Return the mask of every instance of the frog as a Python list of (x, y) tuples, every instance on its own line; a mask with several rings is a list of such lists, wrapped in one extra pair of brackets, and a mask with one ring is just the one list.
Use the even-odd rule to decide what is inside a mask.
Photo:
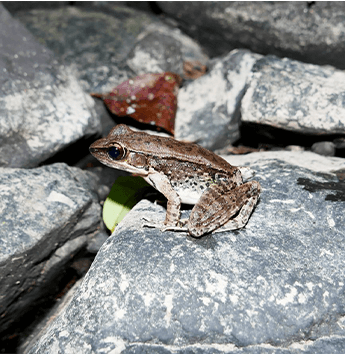
[[(91, 144), (89, 149), (90, 153), (104, 165), (140, 176), (147, 182), (167, 198), (167, 207), (166, 216), (161, 229), (165, 231), (186, 231), (193, 237), (197, 238), (213, 232), (235, 230), (242, 228), (246, 225), (259, 199), (261, 191), (260, 183), (255, 180), (244, 182), (239, 167), (233, 166), (220, 156), (195, 143), (179, 141), (174, 138), (150, 134), (142, 131), (135, 131), (124, 124), (120, 124), (113, 127), (107, 136), (98, 140)], [(188, 219), (182, 221), (180, 217), (182, 203), (194, 205)], [(149, 224), (145, 226), (153, 226)]]

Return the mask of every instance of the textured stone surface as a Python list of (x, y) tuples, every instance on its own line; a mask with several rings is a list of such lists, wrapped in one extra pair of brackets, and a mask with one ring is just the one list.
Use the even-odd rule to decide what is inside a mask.
[(182, 70), (182, 60), (207, 58), (195, 42), (176, 29), (167, 26), (153, 16), (115, 3), (104, 4), (97, 6), (91, 4), (89, 8), (77, 7), (66, 7), (48, 11), (44, 9), (19, 12), (15, 13), (16, 18), (20, 19), (37, 38), (64, 60), (66, 64), (78, 67), (78, 76), (87, 92), (108, 92), (123, 81), (142, 73), (172, 70), (179, 72)]
[(245, 91), (246, 82), (251, 73), (251, 70), (255, 62), (262, 57), (245, 50), (234, 50), (223, 58), (214, 61), (212, 67), (208, 73), (180, 89), (178, 97), (178, 107), (175, 124), (176, 138), (181, 140), (190, 141), (195, 141), (202, 146), (212, 150), (223, 147), (238, 140), (240, 135), (239, 130), (240, 120), (239, 109), (241, 100)]
[(223, 54), (235, 48), (248, 48), (254, 52), (265, 54), (271, 54), (290, 57), (295, 59), (318, 64), (328, 64), (345, 69), (345, 44), (344, 40), (345, 32), (345, 4), (341, 2), (279, 2), (275, 1), (263, 2), (231, 2), (227, 1), (221, 2), (210, 1), (200, 2), (179, 2), (167, 1), (165, 2), (158, 2), (158, 6), (169, 16), (173, 17), (185, 32), (197, 40), (207, 48), (208, 53), (211, 57)]
[(328, 174), (337, 171), (345, 170), (345, 159), (334, 157), (326, 157), (307, 151), (263, 151), (265, 152), (254, 153), (243, 155), (235, 155), (223, 156), (229, 163), (235, 166), (244, 166), (259, 163), (264, 163), (273, 160), (277, 160), (282, 161), (287, 164), (294, 165), (316, 172)]
[(66, 265), (78, 251), (87, 247), (88, 237), (98, 229), (101, 219), (101, 212), (96, 194), (91, 192), (90, 175), (77, 168), (73, 168), (63, 164), (56, 164), (34, 169), (22, 169), (0, 168), (0, 197), (1, 201), (0, 214), (0, 329), (4, 330), (28, 309), (30, 305), (47, 291), (53, 279), (61, 275)]
[[(155, 17), (144, 12), (128, 8), (118, 2), (112, 3), (97, 3), (93, 2), (84, 7), (66, 6), (52, 10), (42, 9), (17, 11), (13, 14), (35, 35), (38, 40), (52, 50), (68, 67), (73, 69), (84, 89), (89, 92), (109, 92), (122, 82), (134, 76), (149, 72), (175, 71), (183, 74), (183, 61), (196, 60), (204, 64), (208, 58), (202, 51), (196, 42), (185, 35), (179, 30), (163, 23)], [(106, 135), (115, 123), (100, 100), (95, 100), (97, 113), (102, 121), (102, 134)]]
[(345, 134), (345, 72), (331, 67), (323, 67), (291, 60), (286, 58), (282, 59), (270, 56), (258, 61), (253, 69), (253, 75), (249, 82), (248, 88), (241, 103), (242, 121), (263, 124), (302, 133), (317, 134)]
[(324, 141), (322, 142), (318, 142), (313, 144), (311, 148), (312, 151), (321, 155), (328, 156), (334, 156), (335, 150), (335, 144), (332, 142), (328, 141)]
[(100, 130), (100, 122), (93, 109), (94, 105), (93, 100), (83, 92), (72, 71), (65, 68), (58, 63), (51, 52), (35, 41), (32, 35), (19, 23), (0, 5), (0, 114), (1, 118), (0, 137), (0, 166), (17, 167), (32, 167), (43, 161), (68, 145), (87, 135), (94, 134)]
[(197, 61), (204, 65), (207, 63), (208, 58), (194, 40), (183, 34), (178, 29), (166, 26), (161, 23), (153, 23), (142, 33), (137, 38), (138, 41), (129, 55), (127, 62), (129, 66), (135, 73), (139, 75), (151, 72), (160, 72), (169, 71), (177, 73), (183, 77), (183, 61)]
[(65, 308), (69, 303), (72, 299), (74, 294), (78, 289), (84, 278), (80, 278), (72, 287), (60, 300), (60, 301), (55, 304), (46, 315), (35, 328), (31, 328), (30, 335), (26, 337), (19, 347), (16, 352), (18, 354), (25, 354), (29, 348), (30, 348), (35, 344), (42, 334), (50, 324), (55, 317), (60, 314), (61, 311), (64, 311)]
[[(344, 224), (345, 194), (344, 182), (339, 182), (334, 174), (314, 172), (328, 158), (313, 154), (314, 171), (258, 154), (250, 155), (251, 166), (256, 172), (255, 179), (261, 182), (263, 189), (260, 201), (245, 228), (234, 232), (213, 234), (199, 239), (193, 239), (185, 234), (142, 228), (142, 217), (164, 219), (165, 209), (142, 200), (127, 216), (101, 249), (83, 283), (66, 309), (51, 325), (29, 353), (143, 353), (292, 353), (302, 351), (308, 353), (342, 353), (345, 349), (344, 312), (345, 235)], [(342, 159), (332, 158), (327, 168), (341, 169), (345, 166)], [(300, 153), (287, 152), (297, 160)], [(242, 156), (244, 165), (247, 158)]]
[(131, 76), (131, 72), (125, 62), (136, 41), (136, 37), (154, 20), (150, 15), (120, 6), (116, 6), (82, 8), (76, 7), (64, 7), (53, 10), (39, 9), (30, 11), (16, 12), (15, 16), (43, 43), (54, 52), (69, 66), (75, 66), (78, 70), (78, 77), (85, 89), (90, 92), (104, 90), (108, 91)]

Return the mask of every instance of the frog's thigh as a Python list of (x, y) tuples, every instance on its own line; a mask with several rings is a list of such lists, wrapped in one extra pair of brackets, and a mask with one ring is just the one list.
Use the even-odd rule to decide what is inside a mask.
[(188, 227), (189, 231), (192, 235), (197, 237), (214, 230), (225, 224), (246, 204), (243, 214), (239, 213), (237, 222), (233, 224), (233, 227), (237, 223), (244, 226), (246, 222), (242, 223), (247, 215), (247, 221), (257, 201), (260, 191), (260, 185), (255, 181), (251, 181), (237, 187), (237, 188), (227, 191), (226, 186), (214, 184), (203, 194), (198, 202), (193, 209), (189, 218)]
[(226, 231), (235, 230), (242, 228), (246, 225), (252, 212), (254, 208), (257, 203), (259, 197), (258, 195), (250, 198), (248, 200), (242, 207), (239, 213), (235, 218), (231, 219), (227, 222), (219, 229), (214, 231), (215, 232), (222, 232)]

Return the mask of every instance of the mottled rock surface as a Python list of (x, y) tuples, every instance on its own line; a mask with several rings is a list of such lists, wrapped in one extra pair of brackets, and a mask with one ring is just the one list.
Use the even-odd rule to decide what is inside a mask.
[(245, 50), (234, 50), (224, 57), (213, 62), (209, 72), (203, 76), (199, 78), (180, 89), (178, 97), (178, 107), (175, 124), (176, 138), (182, 140), (196, 142), (202, 146), (212, 150), (223, 147), (238, 140), (240, 136), (239, 128), (240, 124), (240, 103), (246, 88), (246, 83), (251, 74), (251, 70), (256, 61), (262, 57)]
[(213, 57), (224, 54), (235, 48), (247, 48), (257, 53), (266, 54), (272, 54), (283, 57), (284, 56), (311, 63), (332, 65), (345, 70), (345, 44), (344, 40), (345, 32), (345, 4), (341, 2), (279, 2), (275, 1), (263, 2), (220, 1), (190, 2), (178, 2), (169, 1), (157, 3), (167, 16), (173, 17), (187, 34), (196, 39), (206, 48), (209, 55)]
[(44, 9), (19, 12), (15, 13), (16, 18), (20, 19), (37, 38), (53, 51), (69, 66), (76, 66), (78, 70), (78, 77), (86, 91), (93, 92), (108, 92), (123, 81), (142, 73), (172, 70), (182, 72), (183, 60), (197, 59), (202, 60), (208, 57), (203, 55), (200, 48), (194, 41), (183, 34), (177, 29), (167, 26), (150, 14), (110, 2), (97, 6), (92, 4), (88, 7), (64, 7), (48, 11)]
[[(36, 3), (6, 3), (16, 21), (0, 4), (0, 117), (0, 167), (0, 191), (0, 351), (36, 354), (140, 353), (219, 354), (223, 353), (322, 354), (345, 352), (345, 267), (345, 160), (304, 151), (311, 148), (320, 153), (341, 155), (345, 137), (344, 71), (309, 64), (327, 64), (344, 69), (344, 4), (334, 2), (266, 2), (166, 2), (133, 4), (152, 13), (126, 7), (127, 2)], [(195, 141), (208, 148), (239, 152), (251, 148), (239, 146), (250, 139), (250, 129), (259, 137), (249, 146), (269, 148), (262, 136), (274, 141), (272, 147), (292, 151), (273, 151), (226, 157), (233, 165), (252, 167), (263, 189), (260, 201), (244, 229), (194, 239), (184, 233), (168, 232), (143, 227), (144, 218), (162, 223), (166, 210), (145, 200), (133, 209), (109, 239), (101, 223), (101, 205), (119, 172), (97, 167), (85, 172), (60, 163), (33, 169), (12, 169), (7, 166), (35, 166), (53, 161), (46, 159), (73, 143), (99, 131), (99, 116), (104, 134), (115, 124), (100, 100), (95, 103), (84, 92), (109, 92), (122, 81), (147, 72), (174, 71), (183, 76), (187, 60), (202, 73), (208, 65), (206, 75), (193, 81), (187, 75), (180, 91), (175, 131), (178, 139)], [(96, 259), (85, 278), (76, 284), (63, 301), (59, 296), (68, 290), (59, 287), (61, 277), (74, 267), (78, 273), (89, 266), (98, 250)], [(38, 325), (42, 301), (49, 297), (61, 305), (51, 310)], [(303, 144), (289, 138), (279, 140), (284, 134), (289, 137), (299, 135), (309, 141)], [(95, 166), (95, 160), (83, 158), (76, 166)], [(213, 60), (209, 61), (202, 48), (183, 31), (201, 42)], [(254, 178), (248, 168), (240, 168), (246, 179)], [(32, 315), (30, 323), (19, 328), (19, 321)], [(260, 54), (272, 54), (291, 58), (264, 57)], [(87, 153), (87, 148), (72, 151), (77, 155)], [(226, 146), (242, 137), (235, 147)]]
[(0, 198), (1, 202), (0, 215), (0, 331), (4, 330), (26, 312), (34, 302), (45, 294), (52, 282), (62, 274), (65, 267), (77, 252), (86, 247), (89, 239), (98, 229), (101, 221), (101, 212), (97, 196), (91, 189), (90, 175), (77, 168), (69, 167), (65, 164), (56, 164), (33, 169), (22, 169), (0, 168)]
[(0, 137), (0, 166), (13, 167), (33, 167), (82, 137), (97, 133), (100, 129), (100, 122), (95, 113), (93, 100), (87, 95), (83, 91), (72, 71), (61, 65), (55, 58), (52, 52), (39, 44), (25, 27), (11, 17), (5, 8), (0, 4), (0, 114), (1, 118)]
[[(197, 240), (180, 233), (142, 228), (142, 217), (164, 219), (165, 210), (146, 201), (141, 202), (127, 216), (101, 249), (83, 283), (66, 309), (51, 325), (29, 353), (44, 353), (53, 351), (57, 353), (134, 353), (139, 352), (162, 353), (294, 353), (301, 351), (308, 353), (341, 352), (345, 350), (344, 312), (345, 240), (344, 219), (345, 199), (344, 182), (339, 182), (335, 174), (317, 172), (292, 164), (262, 156), (258, 153), (251, 156), (251, 166), (256, 172), (255, 179), (261, 183), (263, 189), (260, 201), (245, 228), (234, 232), (212, 234)], [(336, 169), (344, 168), (343, 159), (331, 158)], [(321, 165), (325, 157), (310, 153), (315, 163)], [(299, 153), (287, 152), (289, 156), (295, 155), (297, 161)]]
[(85, 89), (90, 92), (104, 90), (110, 90), (121, 82), (129, 78), (130, 71), (125, 62), (129, 53), (136, 42), (136, 38), (153, 19), (150, 15), (121, 6), (98, 7), (94, 5), (89, 8), (79, 7), (64, 7), (52, 10), (40, 9), (15, 13), (16, 18), (20, 20), (38, 39), (54, 52), (69, 66), (75, 66), (78, 70), (78, 77)]
[(136, 44), (129, 55), (127, 62), (128, 66), (138, 75), (144, 74), (150, 72), (157, 73), (167, 71), (175, 72), (183, 78), (184, 72), (183, 65), (185, 61), (197, 61), (204, 66), (208, 62), (208, 57), (202, 52), (201, 48), (196, 42), (176, 28), (169, 27), (161, 23), (153, 23), (147, 27), (145, 31), (138, 36)]
[[(39, 42), (44, 44), (54, 52), (65, 64), (69, 68), (74, 70), (81, 84), (86, 91), (104, 93), (109, 92), (120, 83), (138, 75), (151, 72), (173, 71), (183, 75), (183, 65), (185, 61), (197, 61), (205, 65), (208, 58), (197, 43), (176, 28), (165, 24), (156, 17), (147, 13), (130, 8), (116, 2), (111, 3), (93, 3), (83, 6), (65, 6), (54, 9), (17, 10), (13, 15), (24, 24), (35, 36)], [(103, 104), (100, 100), (95, 100), (97, 115), (102, 118), (103, 135), (107, 134), (114, 124)]]
[(253, 74), (249, 81), (247, 90), (241, 103), (241, 109), (242, 121), (267, 125), (301, 133), (314, 134), (345, 134), (345, 72), (331, 67), (324, 67), (303, 63), (285, 58), (281, 59), (271, 56), (258, 60), (253, 69)]

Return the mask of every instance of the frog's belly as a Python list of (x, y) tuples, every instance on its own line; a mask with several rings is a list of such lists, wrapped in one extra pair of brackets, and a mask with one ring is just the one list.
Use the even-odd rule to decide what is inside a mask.
[(181, 202), (187, 204), (189, 204), (193, 205), (197, 203), (200, 198), (201, 194), (199, 191), (195, 190), (185, 189), (182, 188), (177, 190), (175, 189), (181, 199)]
[(172, 189), (177, 193), (180, 198), (182, 203), (191, 204), (193, 205), (197, 203), (201, 196), (209, 186), (209, 181), (202, 180), (198, 178), (194, 177), (182, 178), (182, 181), (173, 181), (164, 174), (158, 173), (152, 173), (145, 177), (144, 178), (145, 180), (162, 193), (169, 199), (169, 194), (172, 193)]
[(190, 204), (192, 205), (196, 204), (199, 200), (202, 194), (208, 189), (209, 185), (209, 183), (203, 180), (198, 179), (194, 178), (193, 179), (189, 178), (188, 182), (178, 182), (172, 183), (173, 188), (179, 196), (181, 200), (182, 203)]

